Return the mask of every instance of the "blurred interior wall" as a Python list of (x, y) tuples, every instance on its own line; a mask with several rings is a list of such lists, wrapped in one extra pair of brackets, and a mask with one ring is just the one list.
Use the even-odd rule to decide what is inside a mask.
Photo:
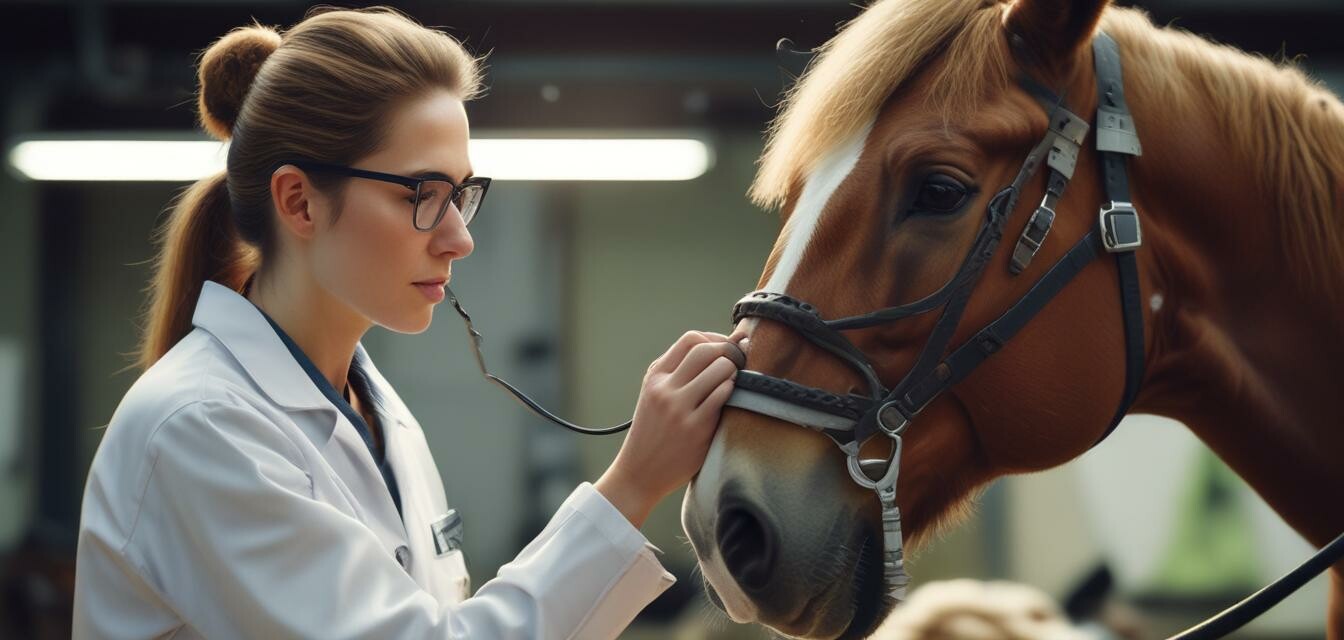
[(41, 422), (41, 406), (36, 400), (40, 387), (36, 375), (37, 315), (37, 281), (33, 276), (37, 271), (38, 221), (37, 190), (32, 183), (21, 182), (5, 171), (0, 171), (0, 301), (0, 361), (0, 391), (0, 450), (0, 549), (8, 548), (24, 533), (33, 504), (32, 473), (36, 466), (36, 426)]

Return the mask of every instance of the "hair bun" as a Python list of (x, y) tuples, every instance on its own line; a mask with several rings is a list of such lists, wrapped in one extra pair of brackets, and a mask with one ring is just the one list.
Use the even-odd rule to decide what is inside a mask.
[(282, 43), (281, 35), (273, 28), (255, 24), (234, 29), (211, 45), (201, 56), (198, 67), (199, 90), (198, 107), (201, 124), (208, 133), (219, 140), (229, 139), (245, 97), (262, 64)]

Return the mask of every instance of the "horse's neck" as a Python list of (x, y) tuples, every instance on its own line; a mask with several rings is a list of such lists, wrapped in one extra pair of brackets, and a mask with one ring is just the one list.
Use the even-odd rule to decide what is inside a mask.
[[(1265, 185), (1255, 150), (1243, 148), (1250, 135), (1222, 129), (1207, 109), (1218, 108), (1216, 97), (1158, 95), (1136, 91), (1132, 100), (1146, 154), (1133, 165), (1134, 196), (1143, 213), (1145, 247), (1139, 254), (1148, 304), (1149, 359), (1147, 381), (1133, 410), (1179, 418), (1258, 491), (1292, 525), (1316, 544), (1324, 544), (1344, 529), (1344, 511), (1320, 508), (1322, 496), (1344, 496), (1344, 466), (1336, 461), (1344, 443), (1344, 353), (1344, 298), (1301, 275), (1279, 228), (1295, 212), (1279, 210), (1284, 195)], [(1331, 167), (1334, 189), (1344, 180), (1344, 166)], [(1343, 118), (1335, 134), (1344, 139)], [(1333, 223), (1344, 224), (1343, 210)]]

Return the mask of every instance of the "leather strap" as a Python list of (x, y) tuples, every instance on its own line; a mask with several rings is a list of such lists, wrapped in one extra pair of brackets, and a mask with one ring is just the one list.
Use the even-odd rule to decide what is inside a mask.
[[(1101, 160), (1103, 186), (1110, 203), (1132, 203), (1128, 180), (1127, 163), (1128, 157), (1142, 154), (1137, 135), (1125, 98), (1123, 78), (1118, 45), (1108, 34), (1101, 32), (1093, 40), (1093, 48), (1098, 100), (1097, 147)], [(1135, 253), (1133, 249), (1116, 253), (1122, 316), (1124, 325), (1126, 360), (1125, 386), (1119, 404), (1107, 429), (1094, 445), (1099, 443), (1113, 432), (1132, 404), (1142, 383), (1145, 367), (1145, 341), (1141, 287)]]
[(997, 352), (1051, 301), (1069, 282), (1098, 256), (1101, 251), (1099, 232), (1094, 230), (1082, 239), (1062, 258), (1015, 304), (998, 318), (978, 332), (946, 358), (934, 375), (925, 378), (911, 388), (910, 392), (900, 399), (905, 408), (916, 409), (925, 406), (941, 393), (964, 379), (987, 358)]

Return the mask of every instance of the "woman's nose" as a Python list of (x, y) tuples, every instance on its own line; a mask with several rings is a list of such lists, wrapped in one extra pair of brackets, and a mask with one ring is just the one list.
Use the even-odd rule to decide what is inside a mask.
[(469, 255), (474, 249), (474, 241), (458, 210), (455, 205), (449, 205), (441, 223), (434, 231), (434, 239), (433, 248), (436, 253), (449, 253), (460, 259)]

